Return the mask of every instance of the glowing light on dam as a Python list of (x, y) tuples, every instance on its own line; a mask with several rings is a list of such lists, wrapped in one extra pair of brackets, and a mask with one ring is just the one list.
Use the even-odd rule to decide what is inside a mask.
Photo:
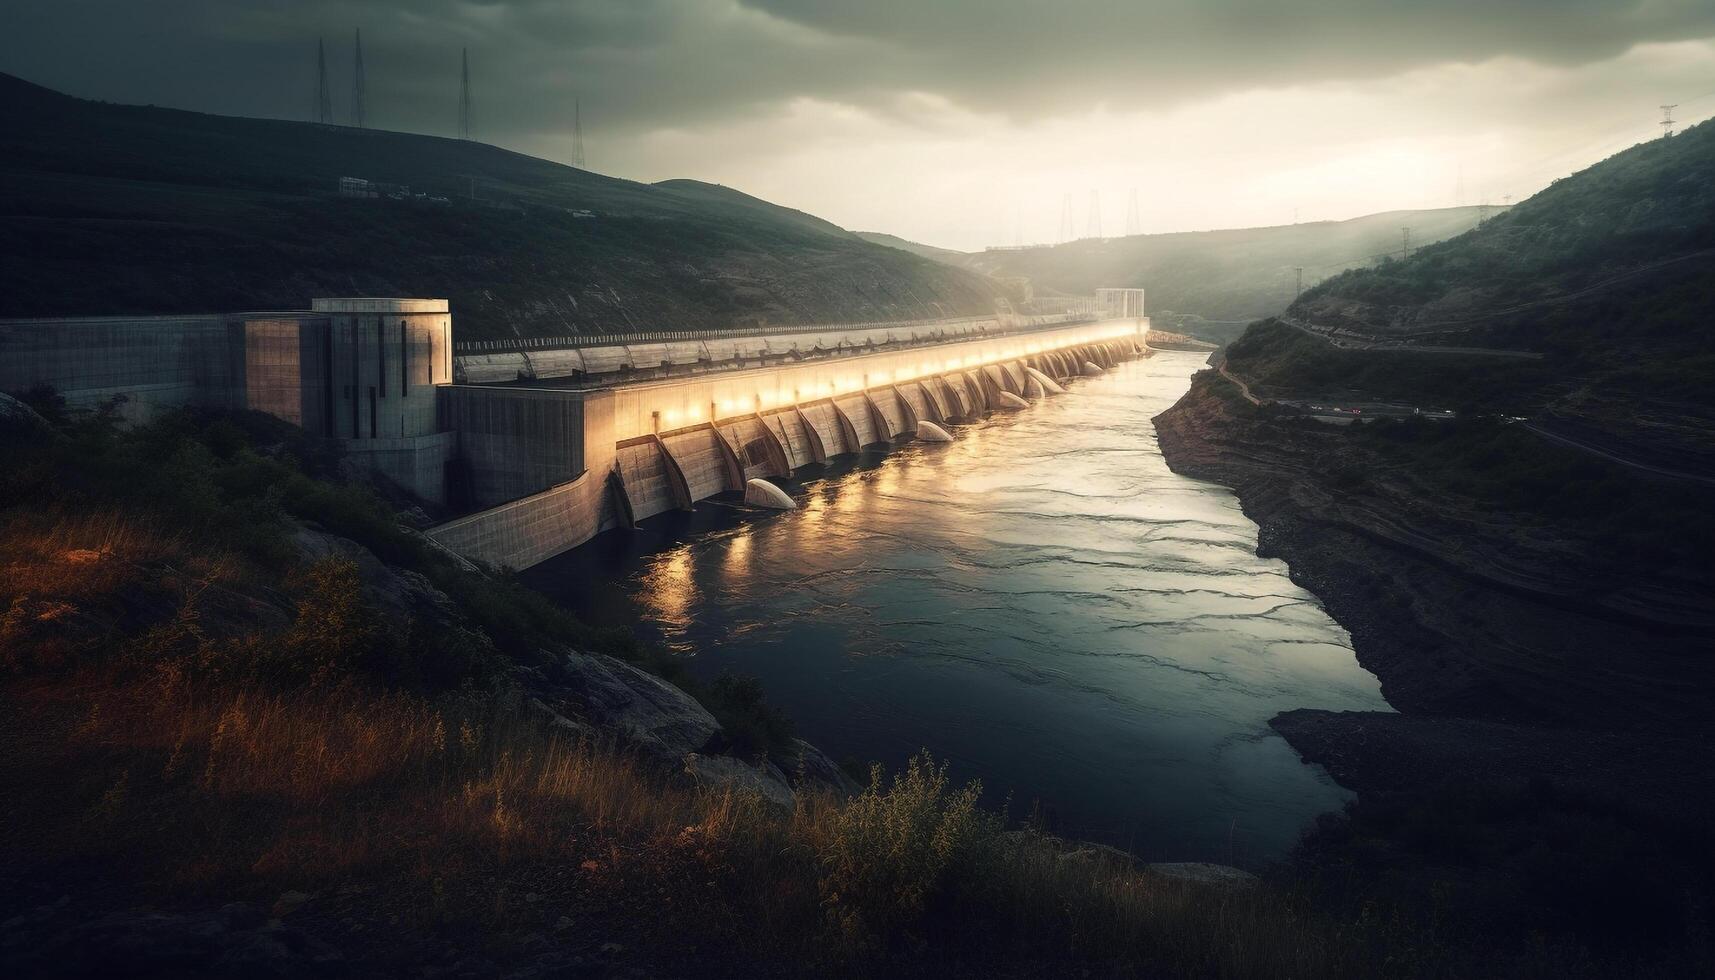
[[(458, 430), (471, 481), (471, 502), (485, 509), (429, 530), (429, 536), (455, 552), (495, 564), (522, 569), (586, 541), (604, 530), (628, 527), (669, 510), (690, 510), (696, 502), (723, 492), (745, 493), (752, 481), (784, 477), (828, 459), (909, 438), (949, 439), (948, 426), (1000, 410), (1027, 411), (1030, 399), (1067, 391), (1061, 383), (1145, 353), (1146, 319), (1047, 325), (1029, 335), (958, 339), (926, 349), (832, 354), (764, 367), (701, 373), (581, 389), (454, 385), (446, 392), (447, 418)], [(572, 478), (543, 490), (536, 475), (543, 459), (556, 459)]]

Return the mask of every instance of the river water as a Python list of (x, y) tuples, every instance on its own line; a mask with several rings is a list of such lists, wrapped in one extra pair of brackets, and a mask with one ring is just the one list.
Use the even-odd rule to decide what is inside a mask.
[(926, 746), (960, 778), (980, 777), (991, 800), (1024, 814), (1035, 804), (1061, 834), (1126, 846), (1146, 859), (1222, 861), (1250, 866), (1283, 856), (1316, 814), (1339, 808), (1348, 796), (1267, 728), (1269, 717), (1288, 708), (1386, 709), (1375, 678), (1357, 665), (1346, 634), (1276, 561), (1256, 556), (1256, 529), (1225, 488), (1175, 475), (1164, 464), (1150, 419), (1182, 396), (1203, 355), (1167, 352), (1073, 384), (1071, 394), (957, 429), (953, 445), (909, 444), (821, 471), (812, 468), (786, 484), (802, 507), (786, 514), (750, 511), (735, 502), (704, 501), (693, 515), (661, 515), (630, 535), (613, 533), (531, 570), (526, 579), (599, 623), (640, 623), (645, 637), (686, 656), (699, 676), (731, 671), (756, 676), (805, 737), (835, 757), (897, 765)]

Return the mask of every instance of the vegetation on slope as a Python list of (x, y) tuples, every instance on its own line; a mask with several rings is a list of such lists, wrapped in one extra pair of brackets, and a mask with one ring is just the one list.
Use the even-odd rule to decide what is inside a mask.
[[(10, 466), (0, 477), (0, 703), (0, 808), (8, 832), (0, 843), (0, 961), (37, 973), (198, 968), (210, 956), (259, 955), (243, 937), (264, 937), (268, 970), (326, 974), (413, 971), (435, 962), (482, 973), (512, 966), (700, 975), (833, 973), (851, 975), (1060, 974), (1069, 969), (1136, 975), (1275, 976), (1466, 975), (1475, 963), (1549, 973), (1589, 972), (1575, 941), (1477, 946), (1461, 932), (1419, 927), (1356, 907), (1330, 914), (1292, 883), (1224, 889), (1160, 877), (1114, 852), (1068, 844), (980, 809), (976, 787), (954, 788), (927, 756), (849, 799), (803, 791), (789, 814), (742, 790), (697, 788), (650, 764), (615, 738), (578, 736), (529, 710), (509, 678), (560, 643), (647, 659), (626, 633), (588, 631), (534, 594), (459, 566), (395, 525), (392, 510), (365, 488), (344, 482), (329, 446), (261, 416), (185, 414), (125, 433), (100, 418), (11, 425), (1, 435)], [(352, 560), (308, 557), (289, 542), (307, 520), (348, 538), (446, 592), (450, 618), (424, 629), (374, 604)]]
[[(1706, 123), (1671, 139), (1641, 145), (1564, 180), (1477, 229), (1399, 260), (1348, 272), (1311, 290), (1283, 316), (1255, 323), (1225, 351), (1225, 369), (1273, 404), (1251, 406), (1227, 380), (1209, 371), (1158, 425), (1176, 469), (1236, 486), (1267, 547), (1325, 602), (1401, 714), (1292, 711), (1271, 722), (1307, 758), (1324, 763), (1360, 797), (1346, 815), (1310, 836), (1299, 859), (1326, 871), (1336, 893), (1353, 880), (1402, 902), (1462, 909), (1500, 931), (1538, 929), (1548, 919), (1611, 952), (1678, 948), (1687, 976), (1710, 972), (1709, 915), (1715, 875), (1705, 828), (1715, 792), (1707, 748), (1715, 686), (1707, 661), (1715, 631), (1715, 515), (1709, 508), (1715, 425), (1708, 329), (1715, 303), (1709, 248), (1715, 244), (1715, 128)], [(1406, 418), (1336, 426), (1305, 417), (1304, 402), (1360, 407), (1367, 401), (1456, 409), (1457, 419)], [(1539, 353), (1533, 360), (1483, 350)]]
[(1715, 472), (1715, 405), (1707, 396), (1715, 370), (1709, 327), (1715, 297), (1715, 189), (1706, 177), (1715, 166), (1715, 124), (1703, 123), (1673, 137), (1639, 145), (1555, 184), (1475, 230), (1377, 268), (1350, 271), (1308, 291), (1287, 315), (1300, 324), (1428, 345), (1524, 350), (1543, 355), (1534, 365), (1471, 358), (1344, 350), (1267, 323), (1257, 326), (1231, 350), (1232, 367), (1267, 390), (1321, 393), (1336, 384), (1358, 397), (1400, 401), (1427, 399), (1452, 407), (1523, 415), (1624, 458), (1691, 472)]
[[(1589, 294), (1599, 295), (1648, 271), (1672, 269), (1656, 284), (1690, 278), (1707, 284), (1712, 263), (1707, 251), (1715, 246), (1715, 189), (1708, 177), (1715, 160), (1715, 125), (1703, 123), (1669, 138), (1642, 143), (1564, 179), (1467, 233), (1416, 251), (1409, 260), (1349, 271), (1307, 291), (1293, 312), (1329, 326), (1348, 326), (1368, 332), (1427, 334), (1552, 342), (1565, 325), (1543, 318)], [(1653, 309), (1628, 300), (1611, 309), (1628, 318), (1585, 335), (1676, 332), (1673, 309)]]
[[(299, 308), (316, 295), (413, 295), (451, 298), (461, 339), (749, 326), (757, 324), (902, 319), (993, 312), (994, 288), (984, 277), (870, 244), (820, 219), (689, 181), (650, 186), (583, 171), (470, 141), (294, 122), (240, 118), (83, 101), (0, 75), (0, 316), (177, 312)], [(448, 201), (338, 198), (337, 180), (345, 175), (404, 186)]]

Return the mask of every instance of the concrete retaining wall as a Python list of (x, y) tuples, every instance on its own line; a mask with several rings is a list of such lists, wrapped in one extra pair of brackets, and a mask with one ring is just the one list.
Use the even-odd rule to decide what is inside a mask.
[[(593, 398), (589, 392), (485, 386), (449, 386), (442, 391), (439, 422), (443, 429), (457, 433), (462, 467), (466, 472), (468, 502), (475, 507), (490, 507), (536, 493), (568, 481), (584, 471), (584, 405)], [(611, 401), (604, 392), (592, 396), (598, 403)]]

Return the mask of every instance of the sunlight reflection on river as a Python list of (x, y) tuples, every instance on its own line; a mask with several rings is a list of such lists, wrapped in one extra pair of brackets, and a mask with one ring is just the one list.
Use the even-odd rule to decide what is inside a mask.
[(995, 802), (1010, 794), (1021, 813), (1039, 799), (1063, 833), (1128, 846), (1147, 858), (1256, 862), (1281, 856), (1317, 813), (1338, 808), (1347, 796), (1267, 728), (1268, 717), (1288, 708), (1385, 709), (1376, 680), (1355, 663), (1347, 636), (1276, 562), (1255, 556), (1256, 532), (1228, 491), (1173, 474), (1160, 456), (1151, 419), (1181, 396), (1202, 357), (1167, 352), (1075, 384), (1072, 394), (959, 430), (951, 445), (912, 444), (822, 472), (806, 470), (790, 485), (802, 509), (778, 515), (706, 500), (695, 515), (663, 515), (629, 537), (613, 534), (531, 571), (528, 580), (602, 623), (641, 620), (645, 635), (686, 656), (701, 676), (731, 670), (757, 676), (806, 737), (834, 755), (897, 765), (921, 746), (950, 761), (955, 775), (980, 777)]

